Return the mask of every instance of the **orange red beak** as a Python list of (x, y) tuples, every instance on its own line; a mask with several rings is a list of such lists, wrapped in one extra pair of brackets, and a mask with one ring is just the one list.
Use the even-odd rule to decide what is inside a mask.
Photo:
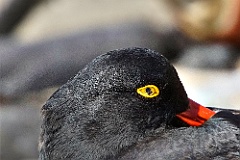
[(191, 126), (200, 126), (202, 125), (213, 116), (216, 114), (215, 112), (201, 105), (190, 99), (189, 100), (189, 106), (190, 108), (186, 111), (176, 115), (179, 118), (183, 121)]

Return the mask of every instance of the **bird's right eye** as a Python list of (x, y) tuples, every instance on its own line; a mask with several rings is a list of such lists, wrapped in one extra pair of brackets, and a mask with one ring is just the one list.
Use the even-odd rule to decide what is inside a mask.
[(159, 88), (157, 86), (153, 85), (146, 85), (146, 86), (138, 88), (137, 91), (138, 94), (146, 98), (153, 98), (159, 95), (160, 93)]

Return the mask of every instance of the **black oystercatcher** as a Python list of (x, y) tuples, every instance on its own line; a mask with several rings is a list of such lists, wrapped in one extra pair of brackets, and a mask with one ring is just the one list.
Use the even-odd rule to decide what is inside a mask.
[(240, 133), (239, 124), (240, 116), (231, 112), (221, 115), (219, 113), (228, 111), (222, 111), (217, 113), (198, 104), (188, 98), (183, 86), (179, 79), (176, 71), (172, 65), (160, 54), (149, 49), (137, 48), (131, 48), (111, 51), (98, 57), (90, 63), (81, 71), (53, 94), (42, 108), (42, 128), (40, 139), (40, 154), (39, 159), (43, 160), (54, 159), (76, 159), (80, 160), (115, 159), (219, 159), (240, 158), (239, 150)]

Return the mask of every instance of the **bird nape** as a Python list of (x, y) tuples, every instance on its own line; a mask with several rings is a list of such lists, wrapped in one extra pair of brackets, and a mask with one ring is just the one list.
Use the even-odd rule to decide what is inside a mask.
[[(206, 156), (212, 157), (225, 155), (232, 156), (240, 156), (238, 151), (239, 147), (239, 126), (233, 124), (220, 117), (214, 118), (215, 112), (205, 108), (188, 99), (187, 95), (174, 67), (169, 63), (167, 59), (160, 54), (152, 50), (144, 48), (130, 48), (126, 49), (120, 49), (111, 51), (96, 58), (74, 77), (61, 87), (53, 94), (42, 108), (42, 122), (40, 140), (40, 152), (39, 159), (43, 160), (56, 159), (78, 159), (82, 160), (113, 159), (181, 159), (187, 158), (200, 159)], [(201, 152), (197, 146), (196, 142), (202, 143), (205, 147)], [(226, 133), (230, 136), (222, 140)], [(214, 144), (210, 146), (209, 141), (213, 141)], [(203, 142), (207, 139), (208, 145)], [(178, 150), (172, 146), (177, 146)], [(192, 127), (192, 125), (201, 127)], [(240, 119), (238, 116), (234, 117)]]

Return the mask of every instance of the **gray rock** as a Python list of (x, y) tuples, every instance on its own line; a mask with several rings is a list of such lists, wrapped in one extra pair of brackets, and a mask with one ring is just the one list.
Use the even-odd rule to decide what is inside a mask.
[(98, 55), (117, 48), (140, 47), (146, 47), (157, 51), (169, 57), (175, 57), (182, 49), (187, 44), (183, 42), (184, 37), (179, 32), (159, 33), (147, 26), (142, 24), (124, 24), (111, 26), (101, 29), (94, 30), (87, 32), (82, 32), (74, 34), (40, 42), (34, 44), (22, 45), (0, 51), (0, 63), (1, 65), (0, 69), (1, 75), (0, 87), (1, 89), (0, 94), (4, 97), (16, 97), (30, 91), (43, 89), (44, 88), (63, 84), (81, 69), (89, 62)]
[(213, 68), (217, 69), (224, 68), (233, 68), (237, 59), (240, 55), (238, 50), (229, 45), (219, 44), (198, 44), (190, 47), (185, 50), (183, 54), (179, 60), (179, 63), (182, 64), (186, 65), (190, 67), (201, 68)]
[(0, 130), (1, 150), (0, 154), (1, 160), (10, 160), (37, 159), (38, 155), (38, 139), (40, 131), (40, 112), (39, 108), (32, 106), (5, 106), (0, 108), (0, 118), (1, 128)]

